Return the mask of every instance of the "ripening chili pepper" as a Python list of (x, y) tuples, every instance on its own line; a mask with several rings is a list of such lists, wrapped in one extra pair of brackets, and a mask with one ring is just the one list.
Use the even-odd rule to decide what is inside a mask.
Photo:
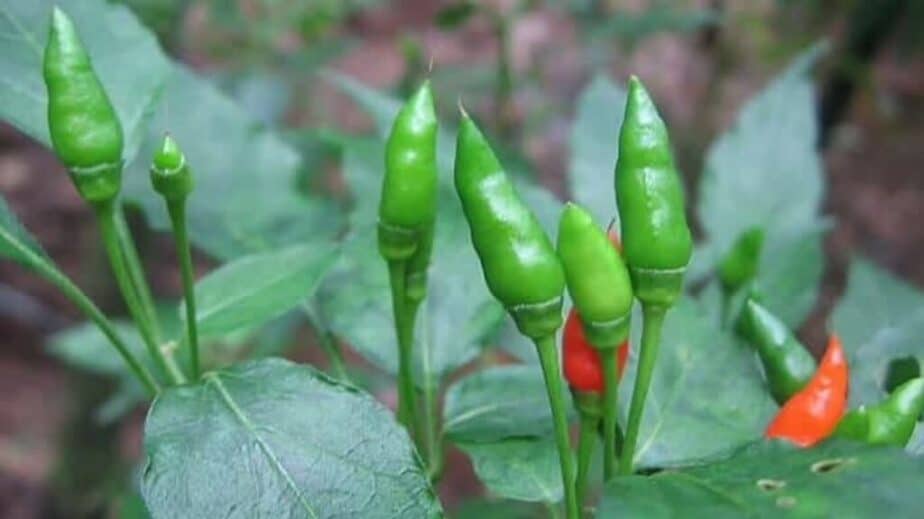
[[(600, 353), (587, 341), (584, 331), (583, 324), (577, 310), (572, 307), (564, 324), (563, 337), (563, 368), (564, 376), (573, 392), (588, 393), (602, 395), (605, 388), (604, 381), (603, 369), (600, 359)], [(628, 340), (624, 340), (614, 353), (617, 357), (618, 373), (620, 380), (627, 361), (629, 350)]]
[(844, 415), (835, 433), (836, 436), (849, 438), (874, 444), (885, 444), (903, 447), (912, 436), (919, 418), (924, 410), (924, 378), (918, 377), (901, 384), (884, 400), (877, 405), (863, 406)]
[(628, 272), (621, 256), (603, 230), (599, 228), (589, 213), (575, 204), (567, 203), (560, 218), (557, 248), (566, 279), (569, 292), (582, 317), (585, 332), (590, 343), (598, 349), (612, 349), (627, 338), (633, 300), (632, 288)]
[(80, 196), (93, 204), (114, 200), (121, 187), (123, 136), (121, 124), (113, 107), (95, 72), (72, 21), (63, 11), (55, 7), (52, 12), (49, 34), (43, 58), (43, 72), (48, 98), (48, 123), (53, 149), (67, 167)]
[(740, 234), (730, 249), (722, 259), (718, 267), (718, 276), (723, 289), (727, 293), (737, 292), (756, 277), (758, 270), (765, 233), (761, 227), (753, 227)]
[(682, 185), (675, 167), (667, 130), (653, 102), (641, 82), (634, 76), (630, 79), (627, 103), (619, 140), (619, 155), (615, 170), (615, 189), (620, 218), (625, 257), (631, 274), (636, 297), (643, 303), (668, 307), (680, 296), (683, 288), (683, 277), (692, 253), (692, 239), (686, 220)]
[(782, 405), (805, 386), (810, 381), (816, 370), (816, 362), (810, 353), (799, 341), (788, 327), (777, 317), (762, 305), (750, 297), (744, 304), (736, 329), (741, 336), (755, 347), (762, 364), (767, 384), (774, 399)]
[(562, 295), (565, 285), (564, 273), (549, 239), (534, 215), (521, 200), (483, 135), (468, 115), (463, 113), (458, 133), (455, 166), (455, 186), (470, 228), (472, 241), (480, 260), (487, 285), (492, 293), (512, 315), (522, 333), (531, 338), (541, 338), (553, 334), (562, 324), (561, 311)]
[(766, 437), (785, 439), (801, 447), (809, 447), (825, 439), (833, 433), (842, 417), (846, 406), (848, 382), (848, 365), (838, 336), (832, 335), (824, 355), (815, 374), (806, 386), (783, 405), (766, 430)]
[(379, 210), (378, 235), (380, 252), (388, 261), (409, 260), (418, 251), (423, 252), (422, 263), (425, 270), (429, 260), (430, 245), (424, 242), (433, 238), (432, 228), (436, 217), (437, 177), (436, 151), (438, 124), (429, 82), (424, 82), (417, 92), (406, 102), (395, 119), (387, 141), (385, 155), (385, 168)]

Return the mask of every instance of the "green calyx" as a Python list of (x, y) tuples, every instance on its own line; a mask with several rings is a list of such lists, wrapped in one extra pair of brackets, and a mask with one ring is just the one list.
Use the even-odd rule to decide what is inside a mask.
[(61, 160), (68, 168), (78, 191), (84, 199), (92, 203), (104, 202), (115, 198), (121, 187), (123, 136), (120, 122), (83, 46), (72, 20), (56, 6), (52, 12), (49, 34), (43, 58), (43, 74), (48, 96), (48, 125), (53, 148)]
[(625, 257), (628, 264), (636, 297), (645, 304), (670, 307), (682, 293), (684, 275), (692, 254), (692, 239), (686, 220), (682, 185), (675, 167), (666, 128), (645, 88), (634, 75), (630, 80), (624, 119), (619, 138), (619, 155), (615, 170), (615, 185)]
[(816, 371), (816, 362), (810, 353), (798, 340), (784, 322), (754, 299), (748, 299), (744, 304), (736, 329), (739, 335), (754, 346), (761, 361), (769, 389), (776, 402), (782, 405), (807, 384)]
[(181, 200), (188, 196), (194, 188), (193, 177), (184, 155), (173, 138), (169, 134), (164, 136), (162, 144), (154, 156), (150, 172), (152, 184), (155, 190), (165, 198), (169, 200)]
[(455, 186), (468, 222), (474, 247), (479, 257), (486, 282), (491, 292), (511, 314), (523, 334), (534, 339), (546, 337), (554, 333), (562, 324), (561, 307), (565, 280), (561, 265), (549, 239), (534, 215), (521, 200), (486, 140), (473, 121), (464, 112), (458, 132), (454, 173)]
[(603, 417), (603, 397), (598, 392), (578, 391), (572, 388), (571, 391), (573, 404), (580, 414), (583, 419), (599, 419)]
[(909, 380), (897, 387), (885, 400), (874, 406), (861, 407), (846, 414), (838, 425), (835, 435), (873, 444), (898, 446), (903, 447), (911, 437), (924, 408), (924, 378), (920, 377)]
[(719, 279), (725, 293), (734, 293), (756, 277), (758, 270), (765, 234), (763, 229), (759, 227), (754, 227), (741, 234), (721, 261), (718, 268)]
[(435, 111), (433, 97), (429, 82), (425, 82), (420, 88), (404, 105), (395, 119), (386, 145), (385, 168), (379, 211), (378, 239), (380, 252), (384, 258), (390, 261), (410, 260), (419, 250), (421, 252), (413, 262), (426, 268), (432, 245), (425, 240), (432, 241), (436, 212), (437, 186), (438, 175), (436, 157), (438, 122)]
[(629, 273), (621, 257), (603, 230), (598, 227), (589, 213), (575, 204), (567, 203), (560, 218), (557, 249), (565, 275), (569, 292), (581, 316), (586, 336), (592, 345), (600, 349), (613, 349), (628, 336), (633, 297)]

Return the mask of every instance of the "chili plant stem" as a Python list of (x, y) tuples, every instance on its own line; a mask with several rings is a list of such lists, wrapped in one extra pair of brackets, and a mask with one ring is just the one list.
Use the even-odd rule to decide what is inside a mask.
[[(428, 472), (431, 482), (436, 482), (441, 478), (444, 465), (444, 454), (442, 440), (438, 426), (438, 406), (437, 393), (440, 387), (431, 373), (425, 371), (423, 385), (422, 414), (422, 429), (426, 435), (425, 443), (426, 447), (424, 457), (428, 464)], [(409, 314), (416, 317), (420, 302), (408, 301)], [(430, 336), (428, 332), (425, 346), (430, 347)]]
[(413, 342), (414, 316), (409, 313), (405, 295), (405, 278), (406, 262), (400, 261), (390, 261), (389, 266), (394, 320), (399, 349), (398, 394), (398, 417), (400, 422), (404, 424), (417, 444), (419, 452), (423, 452), (419, 447), (423, 438), (419, 430), (419, 424), (417, 416), (416, 390), (413, 378)]
[(577, 472), (575, 487), (576, 498), (581, 507), (585, 497), (588, 477), (593, 455), (600, 418), (593, 416), (582, 416), (580, 423), (580, 435), (578, 449)]
[(317, 336), (318, 343), (327, 357), (330, 368), (339, 380), (349, 382), (350, 378), (345, 366), (341, 349), (334, 336), (329, 330), (316, 308), (311, 302), (306, 301), (302, 303), (302, 308)]
[(619, 474), (628, 475), (632, 473), (635, 452), (641, 420), (657, 357), (660, 344), (660, 337), (666, 308), (658, 306), (643, 304), (643, 327), (639, 363), (631, 400), (627, 429), (619, 464)]
[(574, 487), (575, 479), (575, 467), (571, 449), (565, 401), (563, 394), (563, 387), (554, 334), (535, 340), (536, 346), (544, 376), (554, 425), (554, 430), (561, 467), (566, 509), (566, 518), (571, 519), (579, 519), (579, 509)]
[(122, 295), (145, 343), (148, 351), (159, 371), (170, 379), (174, 383), (180, 383), (175, 373), (168, 369), (166, 357), (152, 334), (151, 330), (146, 324), (146, 319), (131, 280), (120, 245), (115, 204), (111, 201), (94, 206), (104, 246), (109, 257), (110, 265)]
[(149, 286), (133, 239), (125, 218), (122, 206), (116, 202), (114, 207), (116, 227), (120, 246), (125, 263), (141, 309), (146, 319), (146, 323), (155, 342), (161, 345), (162, 337), (159, 321)]
[(615, 349), (606, 349), (599, 351), (603, 363), (605, 387), (603, 416), (604, 428), (604, 480), (609, 481), (616, 474), (616, 435), (618, 404), (618, 388), (619, 380), (618, 376), (617, 357)]
[(136, 357), (102, 311), (65, 275), (46, 259), (35, 253), (32, 249), (22, 246), (18, 241), (7, 235), (5, 230), (0, 227), (0, 237), (4, 243), (14, 248), (37, 273), (56, 287), (96, 325), (112, 344), (137, 378), (145, 388), (150, 396), (156, 395), (160, 388), (155, 378), (150, 372)]
[(200, 358), (197, 327), (197, 319), (194, 284), (195, 282), (186, 220), (185, 199), (173, 199), (167, 201), (167, 207), (171, 222), (177, 254), (180, 260), (182, 281), (184, 294), (187, 331), (187, 343), (189, 348), (190, 364), (193, 380), (198, 380), (200, 373)]

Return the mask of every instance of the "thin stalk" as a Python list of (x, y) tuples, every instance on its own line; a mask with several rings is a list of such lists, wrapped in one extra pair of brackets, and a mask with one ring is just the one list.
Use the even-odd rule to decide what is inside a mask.
[(602, 357), (604, 372), (605, 387), (603, 416), (604, 426), (604, 480), (609, 481), (616, 475), (616, 435), (618, 404), (618, 386), (619, 382), (617, 362), (617, 357), (615, 349), (606, 349), (599, 352)]
[(582, 415), (580, 422), (580, 435), (578, 449), (577, 474), (575, 486), (576, 498), (581, 506), (585, 498), (588, 476), (596, 444), (597, 431), (600, 421), (600, 417)]
[(28, 265), (42, 277), (50, 282), (57, 288), (94, 323), (109, 340), (137, 378), (145, 388), (150, 396), (154, 396), (159, 392), (160, 388), (155, 378), (150, 372), (135, 356), (102, 311), (72, 281), (49, 262), (35, 253), (32, 249), (23, 246), (16, 240), (6, 235), (4, 230), (0, 228), (0, 237), (4, 238), (4, 242), (16, 249), (20, 256), (24, 257), (24, 263)]
[(110, 261), (110, 265), (124, 300), (137, 326), (149, 353), (159, 371), (174, 383), (180, 383), (173, 372), (168, 368), (166, 358), (152, 334), (151, 329), (143, 325), (146, 321), (123, 256), (118, 233), (115, 207), (112, 202), (94, 205), (104, 246)]
[(658, 306), (643, 304), (643, 328), (638, 369), (633, 390), (625, 440), (619, 462), (619, 474), (628, 475), (632, 473), (635, 452), (641, 420), (657, 357), (660, 344), (660, 337), (666, 308)]
[(420, 443), (423, 439), (419, 426), (417, 415), (416, 390), (413, 378), (413, 335), (414, 323), (413, 316), (409, 314), (405, 296), (405, 279), (406, 263), (399, 261), (390, 261), (389, 266), (394, 320), (399, 349), (398, 394), (398, 419), (408, 430), (420, 449)]
[(180, 261), (185, 305), (187, 330), (187, 343), (189, 347), (190, 364), (193, 380), (198, 380), (200, 373), (200, 358), (197, 327), (197, 320), (194, 285), (195, 282), (186, 220), (185, 199), (168, 200), (166, 204), (170, 218), (175, 242), (176, 251)]
[[(428, 472), (431, 482), (439, 481), (444, 467), (444, 454), (442, 440), (439, 429), (437, 393), (439, 389), (439, 385), (431, 373), (425, 373), (425, 379), (423, 383), (423, 389), (421, 426), (425, 436), (425, 450), (424, 458), (429, 467)], [(415, 301), (407, 301), (408, 312), (415, 320), (420, 303)], [(425, 347), (429, 347), (430, 334), (427, 334), (427, 343)]]
[(302, 304), (302, 308), (317, 336), (318, 343), (327, 357), (330, 368), (333, 372), (336, 378), (342, 381), (349, 382), (350, 380), (349, 374), (346, 368), (341, 349), (334, 336), (328, 329), (321, 317), (311, 303), (306, 301)]
[(159, 344), (163, 343), (160, 324), (149, 286), (132, 235), (125, 219), (124, 212), (120, 204), (116, 203), (115, 208), (115, 223), (119, 241), (119, 245), (139, 303), (146, 320), (145, 324), (149, 329), (154, 341)]
[(570, 445), (569, 431), (560, 369), (554, 335), (549, 336), (534, 340), (543, 372), (553, 419), (555, 436), (560, 462), (565, 497), (566, 515), (567, 519), (578, 519), (580, 515), (574, 486), (575, 480), (575, 466)]

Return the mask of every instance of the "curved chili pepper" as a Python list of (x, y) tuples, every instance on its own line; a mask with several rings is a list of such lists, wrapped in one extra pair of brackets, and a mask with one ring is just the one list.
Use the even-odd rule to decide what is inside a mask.
[(801, 447), (809, 447), (825, 439), (833, 433), (842, 417), (846, 406), (848, 382), (848, 365), (839, 339), (836, 335), (832, 335), (824, 355), (815, 374), (806, 386), (785, 403), (766, 430), (766, 437), (785, 439)]
[(863, 406), (844, 415), (835, 433), (836, 436), (849, 438), (874, 444), (885, 444), (903, 447), (911, 437), (924, 408), (924, 378), (920, 377), (910, 380), (897, 387), (887, 398), (877, 405), (867, 407)]
[(521, 200), (487, 141), (469, 116), (463, 113), (458, 133), (454, 176), (455, 186), (470, 228), (472, 241), (481, 263), (485, 279), (491, 292), (511, 314), (523, 334), (531, 338), (542, 338), (553, 334), (562, 324), (561, 307), (565, 281), (562, 267), (549, 239), (534, 215)]
[(62, 161), (68, 168), (71, 178), (82, 198), (94, 204), (110, 201), (115, 198), (121, 188), (123, 136), (121, 124), (111, 103), (93, 68), (90, 58), (86, 52), (72, 20), (56, 6), (52, 12), (50, 28), (43, 59), (43, 74), (48, 96), (48, 125), (53, 148)]
[(692, 254), (692, 239), (686, 220), (682, 185), (675, 167), (667, 130), (653, 102), (641, 82), (634, 75), (629, 81), (629, 89), (624, 119), (619, 138), (619, 155), (615, 169), (615, 187), (626, 260), (632, 277), (635, 294), (641, 302), (668, 308), (682, 293), (683, 277)]
[(816, 370), (816, 362), (810, 353), (798, 340), (787, 326), (777, 317), (753, 298), (749, 298), (745, 303), (736, 329), (741, 336), (755, 347), (762, 364), (767, 384), (774, 399), (782, 405), (809, 382)]
[(567, 203), (562, 213), (559, 228), (557, 248), (572, 299), (580, 312), (587, 337), (591, 344), (598, 349), (613, 349), (627, 338), (633, 300), (630, 277), (621, 256), (603, 230), (598, 227), (589, 213), (575, 204)]

